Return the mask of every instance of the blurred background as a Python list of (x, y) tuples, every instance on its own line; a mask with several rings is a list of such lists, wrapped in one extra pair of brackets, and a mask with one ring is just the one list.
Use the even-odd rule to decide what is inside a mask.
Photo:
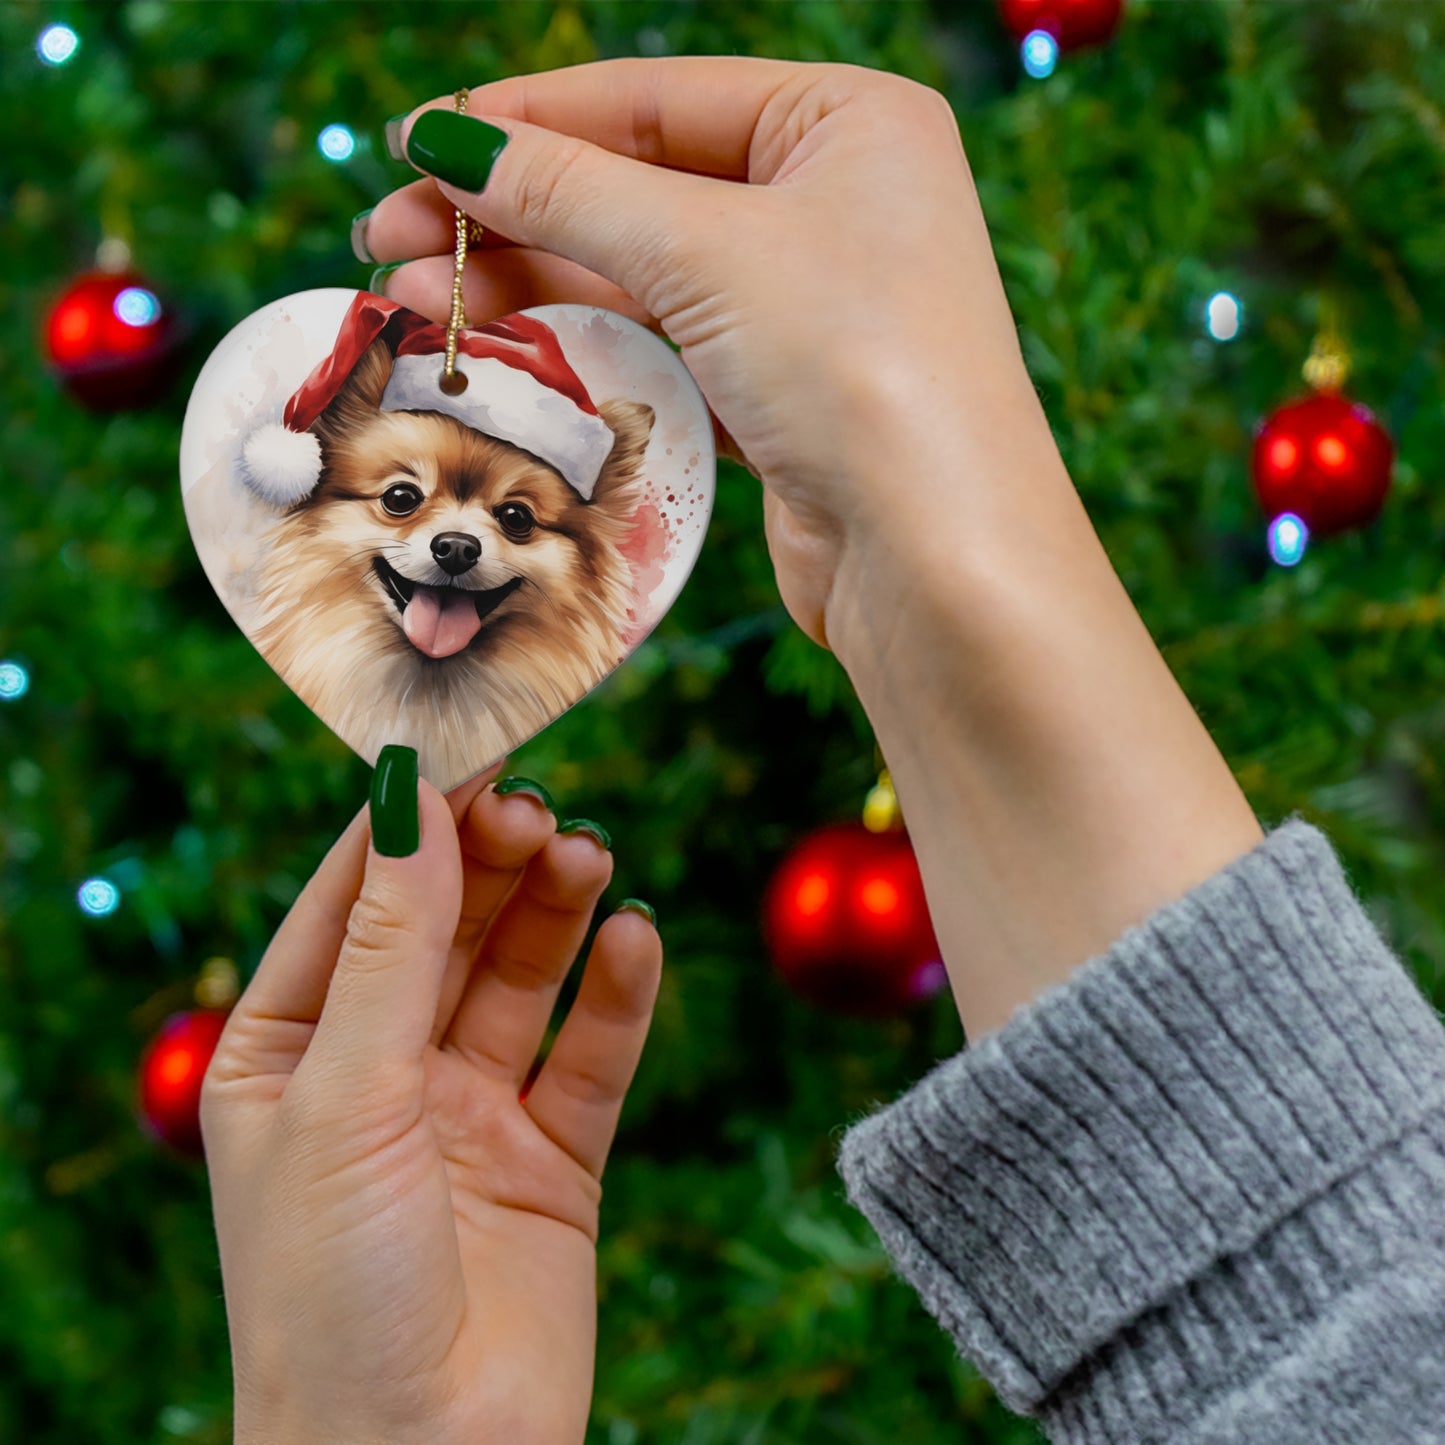
[[(230, 1363), (206, 1179), (185, 1119), (204, 1060), (205, 1018), (249, 975), (288, 903), (367, 791), (368, 770), (287, 692), (214, 598), (187, 536), (177, 481), (177, 440), (190, 382), (221, 335), (261, 304), (306, 287), (368, 284), (346, 243), (351, 216), (412, 176), (381, 145), (383, 120), (459, 85), (606, 56), (733, 52), (884, 67), (939, 87), (955, 106), (1032, 371), (1079, 490), (1134, 600), (1267, 825), (1298, 812), (1327, 829), (1380, 925), (1438, 1003), (1445, 998), (1445, 655), (1441, 649), (1445, 426), (1445, 7), (1421, 3), (1259, 3), (1057, 0), (1062, 20), (1019, 0), (798, 3), (169, 3), (0, 6), (0, 417), (0, 1440), (59, 1445), (230, 1441)], [(771, 881), (869, 867), (899, 840), (859, 821), (881, 760), (840, 668), (791, 626), (773, 588), (754, 479), (725, 463), (710, 534), (690, 586), (648, 642), (597, 692), (515, 756), (513, 766), (613, 832), (618, 870), (607, 902), (638, 894), (656, 904), (669, 960), (655, 1027), (605, 1184), (598, 1384), (590, 1439), (599, 1445), (1032, 1441), (899, 1283), (833, 1172), (838, 1133), (964, 1042), (906, 895), (876, 937), (833, 919), (820, 957), (793, 933), (808, 892), (783, 893), (771, 932), (761, 917)], [(854, 866), (822, 828), (845, 823)], [(908, 236), (878, 266), (907, 266)]]

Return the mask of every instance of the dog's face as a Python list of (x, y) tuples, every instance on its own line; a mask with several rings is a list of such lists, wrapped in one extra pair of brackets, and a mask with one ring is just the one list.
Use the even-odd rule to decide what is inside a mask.
[(322, 444), (323, 472), (315, 490), (286, 520), (292, 540), (314, 548), (329, 570), (317, 585), (334, 592), (337, 609), (354, 608), (361, 599), (386, 616), (416, 654), (440, 661), (487, 647), (509, 633), (518, 645), (551, 622), (562, 622), (590, 599), (614, 613), (625, 566), (618, 549), (635, 507), (635, 477), (652, 423), (650, 407), (615, 402), (601, 410), (617, 438), (591, 501), (584, 501), (552, 467), (507, 443), (488, 438), (444, 414), (382, 411), (378, 408), (391, 368), (390, 352), (377, 342), (314, 428)]

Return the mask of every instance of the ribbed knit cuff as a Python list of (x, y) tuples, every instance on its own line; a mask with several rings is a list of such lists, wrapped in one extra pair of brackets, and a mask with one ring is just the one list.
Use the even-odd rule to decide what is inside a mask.
[(1328, 839), (1311, 825), (1292, 819), (1242, 858), (1147, 920), (995, 1033), (937, 1068), (902, 1099), (855, 1126), (844, 1138), (839, 1164), (850, 1194), (928, 1307), (1014, 1409), (1050, 1414), (1061, 1439), (1158, 1439), (1183, 1396), (1200, 1401), (1265, 1364), (1282, 1339), (1389, 1252), (1402, 1214), (1445, 1187), (1440, 1121), (1445, 1095), (1445, 1030), (1355, 900)]

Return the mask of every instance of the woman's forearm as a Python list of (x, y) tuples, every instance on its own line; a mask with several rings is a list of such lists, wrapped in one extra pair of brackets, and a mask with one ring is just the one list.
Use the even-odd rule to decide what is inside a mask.
[[(969, 1037), (986, 1033), (1160, 906), (1175, 899), (1259, 842), (1261, 830), (1232, 773), (1166, 665), (1099, 543), (1031, 393), (1002, 399), (987, 436), (918, 431), (924, 442), (866, 463), (890, 473), (877, 478), (876, 495), (926, 498), (924, 504), (882, 507), (847, 550), (827, 610), (828, 641), (849, 671), (888, 762), (916, 851), (953, 992)], [(924, 479), (904, 490), (900, 477)]]

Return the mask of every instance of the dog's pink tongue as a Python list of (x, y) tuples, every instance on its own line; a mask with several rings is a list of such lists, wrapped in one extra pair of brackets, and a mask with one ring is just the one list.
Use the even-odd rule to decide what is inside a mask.
[(481, 622), (471, 593), (463, 590), (441, 589), (418, 584), (403, 613), (403, 630), (413, 645), (429, 657), (443, 659), (464, 649), (480, 629)]

